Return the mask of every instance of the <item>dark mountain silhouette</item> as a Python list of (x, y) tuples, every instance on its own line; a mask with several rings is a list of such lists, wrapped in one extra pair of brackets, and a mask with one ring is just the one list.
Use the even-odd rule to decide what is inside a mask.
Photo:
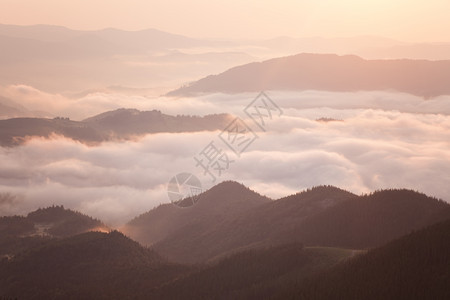
[[(2, 251), (8, 247), (15, 251), (0, 257), (0, 298), (59, 299), (273, 299), (447, 299), (449, 295), (448, 282), (450, 254), (450, 204), (410, 190), (384, 190), (361, 196), (330, 186), (320, 186), (274, 201), (252, 191), (239, 183), (228, 181), (220, 184), (201, 194), (195, 205), (183, 208), (173, 205), (162, 205), (136, 218), (126, 226), (137, 238), (148, 238), (147, 243), (154, 243), (153, 249), (146, 248), (117, 231), (107, 233), (89, 232), (73, 235), (101, 222), (59, 206), (36, 210), (25, 217), (16, 216), (0, 218), (0, 235)], [(172, 263), (167, 258), (187, 262), (210, 262), (194, 266)], [(369, 247), (373, 250), (351, 250)], [(328, 244), (337, 247), (321, 247)]]
[(71, 236), (89, 231), (107, 231), (110, 229), (100, 221), (80, 213), (65, 208), (61, 206), (54, 206), (37, 210), (28, 214), (26, 217), (22, 216), (0, 217), (0, 256), (5, 256), (12, 257), (25, 249), (29, 249), (55, 238), (59, 238)]
[(278, 291), (280, 285), (292, 284), (299, 280), (328, 269), (332, 266), (349, 258), (352, 254), (351, 250), (319, 248), (305, 248), (300, 244), (290, 244), (281, 246), (249, 250), (240, 252), (182, 278), (176, 280), (151, 292), (149, 296), (156, 299), (264, 299)]
[[(218, 224), (233, 218), (237, 215), (244, 213), (272, 200), (255, 192), (236, 182), (228, 181), (230, 182), (224, 182), (199, 195), (199, 199), (195, 205), (188, 207), (181, 207), (171, 204), (163, 204), (129, 222), (122, 230), (129, 236), (145, 245), (152, 245), (166, 239), (170, 236), (174, 242), (173, 251), (169, 253), (163, 252), (167, 257), (171, 259), (175, 256), (190, 256), (190, 253), (183, 253), (188, 249), (184, 243), (192, 244), (182, 236), (192, 236), (193, 233), (201, 234), (210, 229), (216, 228)], [(204, 245), (207, 251), (212, 245)], [(180, 237), (179, 242), (177, 244), (177, 237)]]
[[(345, 191), (332, 187), (318, 187), (311, 190), (275, 201), (270, 201), (246, 211), (235, 213), (229, 218), (221, 220), (216, 218), (214, 224), (195, 231), (182, 231), (178, 234), (171, 234), (154, 245), (155, 249), (167, 255), (171, 259), (176, 261), (194, 263), (219, 258), (241, 250), (277, 245), (291, 242), (295, 240), (302, 242), (298, 239), (286, 238), (280, 241), (280, 235), (288, 231), (305, 218), (347, 199), (356, 196)], [(189, 251), (177, 251), (181, 248)], [(210, 199), (205, 196), (205, 201)]]
[(28, 139), (32, 137), (39, 137), (48, 138), (55, 134), (60, 135), (89, 144), (98, 143), (107, 139), (106, 134), (98, 131), (88, 124), (81, 122), (64, 119), (30, 118), (12, 118), (14, 119), (0, 120), (0, 146), (15, 146), (23, 144)]
[(266, 61), (252, 63), (232, 68), (220, 74), (206, 77), (169, 93), (172, 96), (186, 96), (198, 94), (220, 92), (227, 93), (258, 92), (262, 90), (315, 90), (338, 91), (357, 91), (390, 90), (412, 94), (425, 97), (432, 97), (446, 94), (450, 94), (450, 87), (448, 78), (450, 78), (450, 60), (436, 61), (401, 59), (403, 60), (365, 60), (359, 57), (351, 55), (340, 56), (331, 54), (300, 54), (292, 56), (272, 59)]
[(41, 137), (48, 138), (55, 134), (60, 135), (88, 144), (94, 144), (109, 140), (120, 139), (132, 139), (149, 133), (170, 132), (189, 132), (215, 130), (219, 130), (225, 128), (231, 120), (231, 116), (227, 114), (219, 114), (209, 115), (201, 117), (197, 116), (186, 116), (182, 115), (174, 116), (167, 115), (155, 110), (151, 111), (140, 111), (133, 109), (120, 109), (108, 112), (80, 121), (73, 121), (66, 118), (57, 117), (53, 119), (37, 118), (17, 118), (5, 120), (0, 120), (0, 146), (14, 146), (22, 144), (30, 137)]
[(308, 218), (291, 231), (298, 235), (305, 245), (316, 245), (362, 249), (375, 247), (416, 230), (446, 219), (450, 218), (450, 205), (445, 202), (411, 190), (383, 190), (364, 196), (348, 200), (321, 212), (315, 216)]
[[(25, 217), (22, 216), (0, 217), (0, 232), (4, 235), (10, 234), (13, 235), (48, 235), (56, 237), (64, 237), (74, 235), (95, 229), (108, 230), (108, 227), (99, 220), (90, 217), (81, 213), (68, 209), (66, 209), (62, 206), (53, 206), (45, 208), (39, 208), (38, 210), (31, 212)], [(38, 226), (43, 225), (45, 228)]]
[[(406, 234), (413, 230), (421, 228), (450, 217), (450, 205), (444, 202), (413, 191), (405, 190), (389, 190), (377, 192), (366, 196), (358, 196), (332, 186), (323, 186), (274, 201), (266, 201), (246, 210), (228, 211), (226, 217), (220, 217), (218, 207), (211, 203), (217, 203), (216, 198), (203, 193), (202, 207), (192, 206), (183, 215), (183, 210), (174, 206), (162, 206), (131, 222), (126, 228), (126, 232), (139, 241), (145, 244), (153, 244), (154, 249), (166, 255), (172, 260), (185, 263), (202, 262), (219, 258), (241, 250), (285, 244), (291, 242), (298, 242), (308, 246), (322, 246), (361, 249), (375, 247)], [(203, 215), (202, 219), (210, 219), (206, 222), (199, 222), (199, 215)], [(165, 227), (166, 221), (170, 230), (158, 230)], [(210, 191), (220, 188), (227, 189), (220, 184)], [(180, 214), (172, 213), (179, 210)]]
[(191, 299), (448, 299), (450, 295), (449, 281), (450, 267), (450, 219), (392, 241), (379, 248), (364, 252), (350, 258), (352, 252), (334, 248), (305, 248), (298, 244), (291, 244), (263, 249), (245, 251), (231, 256), (211, 266), (174, 281), (150, 293), (158, 299), (176, 299), (180, 298)]
[(155, 110), (151, 111), (141, 111), (134, 109), (120, 109), (103, 113), (93, 117), (82, 120), (87, 123), (95, 129), (99, 131), (108, 133), (123, 138), (132, 135), (140, 135), (148, 133), (169, 132), (182, 132), (209, 131), (221, 129), (225, 128), (231, 120), (231, 115), (225, 114), (219, 114), (207, 115), (202, 117), (198, 116), (182, 115), (172, 116), (164, 114), (160, 111)]
[(224, 258), (212, 264), (189, 267), (170, 263), (152, 250), (145, 248), (116, 231), (109, 233), (91, 232), (62, 239), (54, 239), (20, 253), (13, 258), (0, 260), (0, 297), (26, 299), (58, 298), (71, 299), (121, 299), (125, 298), (142, 299), (381, 299), (447, 299), (449, 295), (448, 281), (450, 254), (450, 219), (412, 233), (366, 253), (334, 248), (305, 247), (301, 244), (295, 243), (242, 251)]
[(393, 241), (382, 247), (370, 251), (366, 254), (357, 257), (328, 271), (304, 281), (298, 281), (294, 284), (282, 284), (270, 299), (419, 299), (450, 299), (449, 275), (450, 271), (450, 220), (446, 220)]
[(169, 263), (152, 250), (145, 248), (116, 231), (108, 233), (90, 232), (59, 240), (53, 240), (31, 250), (23, 252), (9, 260), (0, 261), (0, 295), (4, 297), (17, 297), (21, 299), (119, 299), (135, 297), (144, 298), (147, 290), (160, 285), (190, 270), (189, 268)]
[(62, 206), (53, 206), (46, 208), (37, 210), (28, 214), (26, 218), (35, 224), (45, 224), (47, 227), (44, 232), (52, 236), (59, 237), (66, 237), (82, 233), (93, 230), (109, 230), (107, 226), (103, 224), (100, 220), (92, 218), (81, 213), (67, 209)]

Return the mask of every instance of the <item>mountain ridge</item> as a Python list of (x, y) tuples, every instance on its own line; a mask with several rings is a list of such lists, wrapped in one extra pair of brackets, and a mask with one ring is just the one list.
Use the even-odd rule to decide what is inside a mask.
[(278, 291), (271, 299), (301, 298), (310, 299), (410, 299), (447, 299), (450, 295), (450, 290), (448, 286), (448, 278), (450, 270), (450, 243), (448, 238), (450, 234), (450, 218), (398, 238), (380, 247), (371, 250), (331, 269), (289, 286), (285, 284), (278, 287)]
[[(307, 246), (321, 246), (359, 249), (375, 247), (417, 229), (450, 217), (450, 204), (411, 190), (386, 190), (367, 195), (358, 196), (343, 190), (330, 186), (322, 186), (276, 200), (268, 200), (242, 210), (228, 211), (226, 217), (218, 215), (225, 206), (217, 206), (217, 199), (204, 193), (197, 203), (186, 210), (168, 205), (161, 206), (128, 223), (123, 231), (144, 244), (150, 244), (158, 251), (166, 254), (169, 259), (183, 263), (194, 263), (215, 260), (237, 251), (294, 242), (302, 243)], [(228, 191), (225, 187), (230, 183), (224, 183), (210, 190)], [(185, 213), (183, 222), (179, 222), (180, 218), (178, 211)], [(165, 230), (163, 224), (170, 224), (172, 230)]]
[(429, 98), (447, 94), (450, 94), (450, 89), (446, 78), (450, 78), (450, 60), (437, 61), (404, 59), (378, 60), (367, 60), (355, 55), (346, 55), (301, 53), (295, 55), (270, 59), (260, 62), (255, 62), (231, 68), (217, 75), (210, 75), (181, 88), (169, 92), (167, 96), (194, 96), (199, 94), (218, 93), (230, 93), (257, 92), (263, 90), (289, 90), (293, 91), (316, 90), (337, 91), (342, 92), (384, 90), (392, 90)]
[[(428, 270), (426, 285), (437, 289), (431, 294), (440, 295), (446, 292), (443, 275), (448, 265), (448, 235), (450, 227), (450, 204), (415, 191), (403, 189), (382, 190), (359, 196), (333, 186), (319, 186), (275, 200), (264, 197), (238, 182), (225, 181), (204, 192), (194, 206), (182, 208), (172, 204), (165, 204), (137, 217), (130, 222), (157, 232), (170, 225), (174, 226), (154, 239), (153, 247), (149, 248), (115, 230), (107, 232), (90, 231), (78, 234), (73, 229), (77, 223), (67, 222), (72, 217), (84, 219), (81, 214), (56, 206), (36, 210), (26, 216), (0, 217), (0, 243), (6, 232), (23, 239), (22, 247), (16, 246), (14, 254), (0, 257), (0, 297), (41, 298), (95, 298), (99, 299), (126, 298), (146, 299), (151, 296), (158, 299), (190, 298), (195, 299), (205, 298), (212, 299), (228, 296), (234, 299), (284, 299), (300, 295), (329, 299), (329, 293), (337, 289), (338, 294), (347, 299), (352, 295), (364, 295), (371, 290), (371, 283), (378, 285), (403, 278), (402, 284), (423, 280), (420, 271), (428, 262), (437, 273)], [(28, 236), (36, 224), (60, 223), (66, 232), (56, 235)], [(349, 284), (369, 278), (357, 289), (349, 294)], [(397, 289), (390, 286), (392, 293), (402, 292), (405, 288)]]
[(238, 182), (227, 181), (213, 187), (199, 195), (196, 204), (189, 207), (182, 208), (172, 204), (163, 204), (135, 218), (126, 224), (121, 230), (131, 237), (139, 241), (145, 245), (152, 245), (164, 238), (168, 234), (183, 235), (183, 232), (193, 230), (212, 227), (217, 222), (221, 220), (225, 220), (235, 215), (254, 208), (262, 204), (272, 200), (253, 191)]
[(191, 132), (220, 130), (226, 127), (232, 118), (230, 114), (214, 114), (202, 116), (168, 115), (156, 110), (150, 111), (141, 111), (134, 109), (121, 109), (105, 112), (81, 121), (75, 121), (62, 117), (56, 117), (52, 119), (46, 118), (17, 118), (0, 120), (0, 145), (9, 147), (23, 144), (29, 137), (38, 137), (49, 138), (53, 135), (60, 135), (88, 144), (97, 144), (104, 141), (115, 140), (129, 140), (146, 134), (166, 132)]
[(237, 253), (205, 268), (173, 281), (153, 291), (152, 295), (159, 299), (172, 299), (182, 296), (191, 299), (338, 299), (447, 299), (450, 294), (448, 284), (450, 243), (448, 237), (450, 233), (450, 219), (443, 221), (401, 237), (375, 249), (354, 254), (350, 250), (326, 248), (310, 248), (297, 244), (289, 244)]

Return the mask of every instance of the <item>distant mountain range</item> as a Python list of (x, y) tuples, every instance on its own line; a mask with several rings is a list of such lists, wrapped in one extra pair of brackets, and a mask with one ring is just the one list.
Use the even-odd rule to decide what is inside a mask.
[[(0, 36), (3, 38), (7, 37), (25, 42), (30, 42), (42, 41), (42, 45), (48, 47), (41, 49), (45, 51), (40, 52), (38, 48), (34, 50), (23, 48), (22, 50), (27, 51), (34, 56), (40, 54), (50, 56), (56, 52), (67, 55), (68, 58), (82, 55), (88, 51), (92, 51), (90, 55), (108, 55), (112, 53), (117, 54), (127, 54), (136, 53), (143, 54), (154, 49), (160, 50), (170, 48), (198, 47), (203, 46), (211, 46), (224, 43), (191, 38), (180, 35), (168, 33), (155, 29), (148, 29), (137, 31), (127, 31), (111, 28), (87, 31), (70, 29), (62, 26), (44, 25), (21, 26), (13, 25), (0, 24)], [(11, 47), (11, 43), (5, 44), (2, 50), (5, 51)], [(66, 46), (66, 51), (59, 51), (56, 46)], [(84, 44), (88, 47), (79, 47)]]
[[(230, 42), (215, 41), (207, 39), (196, 39), (152, 29), (137, 31), (125, 31), (111, 28), (91, 31), (74, 30), (59, 26), (43, 25), (28, 26), (0, 25), (0, 62), (2, 66), (2, 74), (0, 74), (0, 85), (25, 84), (47, 92), (74, 93), (92, 89), (100, 89), (115, 85), (127, 87), (162, 88), (168, 84), (179, 83), (230, 67), (238, 63), (254, 61), (252, 56), (238, 50), (229, 49)], [(190, 53), (183, 49), (206, 49), (200, 52)]]
[(200, 94), (221, 92), (226, 93), (256, 92), (264, 90), (290, 90), (294, 91), (317, 90), (346, 92), (384, 90), (408, 93), (426, 98), (450, 94), (450, 60), (439, 61), (413, 60), (404, 59), (400, 60), (365, 60), (359, 57), (352, 55), (341, 56), (329, 54), (299, 54), (297, 55), (272, 59), (261, 62), (251, 63), (232, 68), (217, 75), (211, 75), (168, 93), (169, 96), (191, 96)]
[[(162, 205), (130, 221), (124, 229), (127, 234), (153, 245), (151, 249), (142, 246), (119, 232), (110, 230), (99, 221), (58, 206), (38, 210), (25, 217), (0, 217), (0, 298), (39, 299), (45, 298), (60, 299), (74, 298), (93, 299), (295, 299), (381, 299), (447, 299), (450, 294), (448, 283), (450, 260), (450, 204), (410, 190), (383, 190), (362, 197), (331, 186), (321, 186), (274, 201), (256, 193), (239, 183), (228, 181), (219, 184), (202, 194), (195, 205), (183, 208), (173, 205)], [(195, 265), (178, 263), (201, 262)]]
[(73, 121), (66, 118), (56, 118), (52, 119), (44, 118), (16, 118), (4, 120), (0, 120), (0, 146), (12, 146), (19, 145), (31, 137), (43, 137), (47, 138), (54, 134), (63, 136), (88, 144), (93, 144), (115, 139), (119, 140), (130, 139), (150, 133), (173, 132), (187, 132), (221, 130), (226, 127), (231, 120), (231, 116), (227, 114), (221, 114), (209, 115), (201, 117), (197, 116), (173, 116), (167, 115), (155, 110), (151, 111), (139, 111), (135, 109), (120, 109), (104, 113), (81, 121)]
[(450, 43), (413, 44), (375, 36), (362, 36), (342, 38), (301, 37), (279, 37), (263, 40), (219, 40), (191, 38), (154, 29), (135, 31), (128, 31), (111, 28), (90, 31), (74, 30), (59, 26), (45, 25), (23, 26), (0, 24), (0, 62), (2, 66), (0, 77), (0, 85), (26, 84), (43, 91), (70, 95), (89, 90), (100, 90), (113, 86), (128, 88), (141, 88), (154, 89), (153, 94), (159, 95), (168, 91), (174, 87), (204, 76), (221, 72), (231, 67), (265, 59), (301, 53), (333, 53), (341, 55), (353, 54), (369, 59), (422, 59), (441, 60), (450, 59)]

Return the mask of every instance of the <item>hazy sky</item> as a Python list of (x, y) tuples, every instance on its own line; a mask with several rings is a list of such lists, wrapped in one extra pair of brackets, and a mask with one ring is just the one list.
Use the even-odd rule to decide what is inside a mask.
[(295, 37), (315, 36), (332, 37), (363, 35), (378, 35), (406, 41), (421, 42), (450, 42), (450, 0), (442, 0), (292, 0), (170, 0), (158, 1), (148, 0), (0, 0), (0, 23), (28, 25), (35, 24), (48, 24), (61, 25), (76, 29), (98, 29), (109, 27), (131, 30), (153, 28), (195, 37), (238, 38), (261, 38), (287, 35)]

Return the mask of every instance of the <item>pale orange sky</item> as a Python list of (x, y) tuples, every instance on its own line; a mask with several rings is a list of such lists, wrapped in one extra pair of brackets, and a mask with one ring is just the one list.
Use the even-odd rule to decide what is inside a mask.
[(375, 35), (413, 42), (450, 42), (450, 0), (296, 0), (184, 0), (166, 0), (162, 1), (142, 0), (0, 0), (0, 23), (21, 25), (44, 24), (60, 25), (76, 29), (97, 29), (112, 27), (128, 30), (135, 30), (153, 28), (194, 37), (235, 38), (266, 38), (278, 36), (307, 37), (307, 36), (342, 37), (361, 35)]

